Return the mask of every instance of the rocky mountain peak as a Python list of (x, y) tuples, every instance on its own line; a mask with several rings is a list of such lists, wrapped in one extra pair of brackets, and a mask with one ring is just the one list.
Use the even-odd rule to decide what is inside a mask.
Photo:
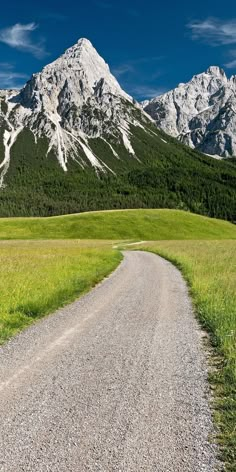
[(223, 79), (227, 79), (226, 75), (224, 70), (218, 66), (211, 66), (207, 69), (206, 73), (208, 73), (210, 75), (219, 77), (223, 77)]
[[(76, 44), (69, 48), (57, 59), (44, 67), (42, 71), (33, 75), (21, 91), (5, 97), (5, 105), (1, 106), (0, 115), (1, 121), (5, 122), (6, 128), (4, 136), (5, 156), (3, 167), (8, 168), (10, 157), (10, 150), (20, 132), (27, 127), (33, 134), (36, 142), (38, 138), (46, 137), (48, 141), (48, 153), (52, 150), (56, 154), (60, 164), (66, 172), (67, 168), (68, 156), (75, 159), (83, 166), (85, 157), (93, 167), (105, 171), (107, 167), (106, 163), (101, 163), (89, 146), (89, 139), (98, 138), (105, 140), (110, 136), (117, 143), (121, 144), (131, 156), (135, 156), (130, 137), (131, 133), (130, 129), (131, 125), (143, 126), (140, 122), (149, 120), (146, 114), (138, 121), (136, 111), (140, 108), (127, 93), (123, 91), (115, 77), (111, 73), (109, 67), (87, 38), (82, 38)], [(109, 142), (110, 148), (117, 159), (117, 154)], [(0, 173), (0, 187), (2, 182)]]
[(46, 109), (51, 106), (55, 107), (55, 102), (58, 102), (58, 98), (62, 91), (63, 97), (77, 106), (81, 106), (90, 98), (94, 98), (99, 88), (100, 97), (106, 95), (123, 97), (125, 100), (132, 101), (131, 97), (123, 91), (115, 78), (111, 73), (109, 67), (104, 60), (99, 54), (88, 39), (82, 38), (73, 46), (67, 49), (64, 54), (54, 61), (43, 68), (42, 72), (33, 75), (31, 79), (22, 90), (19, 98), (22, 105), (39, 110), (42, 106)]
[(143, 108), (156, 122), (157, 126), (164, 130), (166, 133), (176, 137), (186, 144), (193, 148), (197, 148), (203, 152), (215, 156), (228, 157), (236, 154), (236, 79), (234, 76), (228, 79), (223, 69), (217, 66), (211, 66), (203, 73), (196, 75), (187, 83), (182, 83), (176, 88), (164, 94), (153, 99)]

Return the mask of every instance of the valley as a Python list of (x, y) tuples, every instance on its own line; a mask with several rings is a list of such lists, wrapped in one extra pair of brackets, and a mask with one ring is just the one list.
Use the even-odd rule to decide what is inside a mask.
[[(101, 470), (192, 472), (221, 470), (236, 471), (236, 356), (235, 352), (236, 314), (235, 280), (236, 254), (236, 123), (236, 75), (229, 79), (221, 68), (212, 66), (176, 88), (140, 103), (123, 89), (107, 64), (88, 39), (82, 38), (57, 58), (32, 75), (25, 85), (0, 90), (0, 351), (1, 391), (0, 414), (2, 433), (0, 437), (0, 463), (7, 472), (22, 470), (76, 471)], [(118, 77), (135, 71), (135, 65), (148, 64), (145, 58), (115, 70)], [(14, 76), (12, 65), (1, 63), (11, 81)], [(23, 35), (23, 40), (38, 27), (33, 23)], [(30, 47), (35, 59), (41, 50)], [(21, 25), (16, 24), (12, 31), (18, 31)]]
[[(236, 171), (233, 160), (217, 160), (200, 152), (211, 154), (210, 150), (196, 150), (177, 140), (179, 131), (173, 133), (165, 124), (165, 120), (161, 117), (162, 126), (153, 114), (153, 119), (144, 111), (139, 103), (123, 90), (103, 59), (88, 39), (82, 38), (57, 59), (43, 68), (41, 72), (34, 74), (21, 90), (0, 90), (0, 217), (47, 216), (107, 209), (150, 208), (174, 208), (232, 221), (236, 221)], [(217, 68), (211, 68), (204, 79), (205, 87), (215, 91), (220, 87), (221, 75)], [(205, 91), (201, 101), (201, 78), (197, 78), (189, 86), (190, 92), (196, 86), (199, 107), (204, 105), (206, 100), (211, 100), (211, 94)], [(184, 123), (188, 123), (187, 100)], [(197, 108), (195, 101), (191, 106), (191, 114)], [(175, 135), (169, 137), (164, 131)], [(221, 155), (231, 156), (230, 152)], [(171, 91), (168, 96), (172, 100)]]
[(1, 253), (1, 286), (2, 300), (0, 320), (2, 342), (39, 319), (82, 295), (117, 267), (122, 258), (121, 249), (135, 249), (154, 252), (169, 260), (181, 270), (189, 286), (197, 316), (205, 330), (209, 333), (212, 349), (210, 359), (210, 379), (214, 394), (215, 419), (218, 429), (216, 440), (220, 447), (220, 457), (224, 459), (227, 471), (234, 471), (235, 461), (236, 441), (234, 428), (235, 420), (235, 390), (236, 386), (235, 367), (235, 302), (235, 226), (229, 223), (179, 211), (165, 210), (131, 210), (114, 212), (97, 212), (79, 215), (69, 215), (62, 217), (34, 219), (0, 219)]

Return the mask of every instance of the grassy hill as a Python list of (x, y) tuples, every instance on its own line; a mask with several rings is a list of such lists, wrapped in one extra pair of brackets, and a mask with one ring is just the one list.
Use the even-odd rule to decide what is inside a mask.
[(236, 239), (236, 226), (226, 221), (214, 219), (179, 210), (157, 209), (152, 210), (126, 210), (84, 213), (76, 215), (69, 215), (46, 218), (4, 218), (0, 219), (0, 239), (116, 239), (168, 240), (195, 239)]

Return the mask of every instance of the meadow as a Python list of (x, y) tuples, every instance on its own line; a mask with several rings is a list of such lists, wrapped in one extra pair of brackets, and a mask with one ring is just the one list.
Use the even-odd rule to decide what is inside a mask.
[(236, 226), (228, 222), (203, 216), (180, 210), (160, 209), (142, 209), (138, 210), (126, 210), (95, 212), (77, 214), (54, 217), (38, 218), (0, 218), (0, 239), (110, 239), (115, 239), (170, 240), (193, 239), (236, 239)]
[(0, 241), (0, 291), (1, 295), (0, 310), (0, 344), (36, 320), (79, 297), (90, 289), (112, 271), (122, 259), (122, 255), (104, 243), (80, 243), (76, 241), (29, 241), (6, 242)]
[(227, 471), (232, 472), (236, 470), (236, 292), (236, 226), (227, 222), (176, 210), (129, 210), (100, 212), (45, 218), (18, 218), (0, 219), (0, 291), (1, 295), (0, 312), (0, 342), (2, 343), (33, 322), (75, 299), (85, 293), (115, 269), (123, 257), (119, 248), (132, 249), (131, 241), (145, 241), (139, 247), (156, 253), (168, 259), (180, 268), (188, 284), (197, 315), (203, 327), (209, 334), (211, 356), (210, 357), (211, 370), (210, 377), (212, 389), (214, 393), (214, 407), (216, 422), (218, 426), (218, 440)]

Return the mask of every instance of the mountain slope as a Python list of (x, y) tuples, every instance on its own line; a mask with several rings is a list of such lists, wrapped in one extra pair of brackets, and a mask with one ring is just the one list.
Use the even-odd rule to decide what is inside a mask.
[(0, 91), (1, 110), (0, 115), (0, 216), (43, 216), (101, 209), (162, 207), (179, 208), (236, 221), (236, 168), (230, 164), (216, 161), (192, 150), (158, 130), (154, 122), (130, 96), (123, 91), (106, 64), (88, 40), (82, 39), (55, 61), (33, 76), (21, 91)]
[[(31, 79), (19, 93), (2, 93), (1, 120), (5, 128), (4, 134), (5, 160), (2, 168), (4, 174), (9, 162), (11, 148), (17, 137), (24, 127), (28, 129), (33, 133), (35, 141), (42, 136), (47, 137), (48, 141), (47, 155), (53, 149), (62, 168), (66, 171), (69, 158), (77, 159), (79, 165), (83, 167), (89, 164), (100, 170), (106, 170), (108, 166), (92, 152), (87, 139), (110, 136), (116, 142), (121, 142), (131, 156), (135, 154), (130, 142), (129, 134), (129, 125), (143, 126), (141, 122), (136, 119), (134, 114), (135, 108), (139, 108), (138, 103), (134, 106), (132, 98), (122, 90), (115, 78), (111, 74), (107, 65), (87, 39), (81, 39), (58, 59), (45, 67), (40, 73), (33, 75)], [(117, 159), (117, 155), (110, 144), (108, 145)], [(147, 122), (148, 118), (143, 115), (141, 120)]]
[(236, 75), (228, 79), (223, 70), (218, 67), (212, 66), (204, 73), (194, 76), (187, 84), (181, 84), (175, 89), (161, 96), (152, 99), (149, 103), (144, 102), (144, 109), (156, 122), (157, 126), (172, 136), (176, 137), (182, 142), (207, 154), (224, 157), (236, 156)]

